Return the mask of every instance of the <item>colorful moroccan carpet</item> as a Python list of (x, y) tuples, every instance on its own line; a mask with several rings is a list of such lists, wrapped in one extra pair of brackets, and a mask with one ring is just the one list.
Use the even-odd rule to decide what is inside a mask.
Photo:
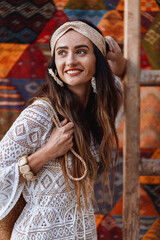
[[(50, 56), (48, 45), (49, 40), (52, 33), (57, 27), (68, 20), (74, 20), (78, 18), (83, 18), (88, 20), (95, 24), (102, 31), (104, 35), (109, 35), (115, 38), (123, 50), (124, 28), (124, 0), (54, 0), (1, 0), (0, 3), (0, 108), (0, 140), (25, 106), (26, 101), (35, 93), (44, 81), (47, 67)], [(108, 191), (106, 188), (106, 196), (103, 197), (101, 179), (97, 179), (95, 186), (97, 205), (95, 209), (98, 237), (99, 240), (107, 240), (122, 239), (122, 218), (123, 160), (123, 117), (118, 129), (121, 150), (120, 151), (120, 158), (117, 167), (114, 202), (111, 208)], [(160, 87), (141, 87), (141, 120), (140, 124), (141, 136), (140, 142), (141, 152), (141, 157), (148, 158), (160, 158)], [(141, 0), (141, 69), (160, 69), (160, 0)], [(140, 177), (141, 186), (140, 193), (141, 197), (140, 210), (140, 238), (144, 240), (160, 240), (160, 177)], [(4, 221), (0, 221), (0, 232), (5, 228)], [(0, 240), (5, 240), (1, 234)]]

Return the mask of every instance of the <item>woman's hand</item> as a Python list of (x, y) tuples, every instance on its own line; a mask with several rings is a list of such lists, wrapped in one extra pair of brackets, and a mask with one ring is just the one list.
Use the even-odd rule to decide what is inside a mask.
[(108, 43), (109, 47), (109, 51), (107, 55), (107, 59), (112, 61), (116, 61), (117, 58), (122, 57), (123, 57), (121, 50), (121, 49), (118, 44), (113, 38), (109, 36), (105, 36), (105, 41)]
[[(43, 166), (44, 165), (51, 160), (63, 155), (68, 152), (73, 145), (73, 140), (72, 142), (74, 130), (74, 125), (72, 122), (68, 122), (67, 119), (64, 119), (61, 123), (61, 127), (56, 127), (54, 128), (48, 141), (43, 147), (39, 149), (29, 156), (28, 157), (28, 162), (32, 172), (35, 174), (40, 170)], [(21, 175), (20, 180), (20, 182), (24, 182), (25, 181), (23, 177)]]
[(50, 160), (58, 157), (64, 155), (67, 151), (68, 153), (69, 149), (73, 146), (73, 141), (74, 125), (72, 122), (68, 122), (67, 119), (64, 119), (61, 123), (61, 127), (56, 127), (54, 128), (50, 137), (47, 143), (44, 147), (46, 152), (47, 159)]
[(126, 66), (126, 60), (123, 55), (121, 49), (118, 44), (113, 38), (109, 36), (105, 36), (105, 41), (108, 43), (109, 47), (109, 51), (107, 55), (107, 59), (110, 66), (114, 74), (120, 77), (124, 74)]

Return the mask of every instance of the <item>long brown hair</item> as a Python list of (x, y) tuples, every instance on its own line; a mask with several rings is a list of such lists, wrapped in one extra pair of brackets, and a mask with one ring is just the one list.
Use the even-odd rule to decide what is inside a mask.
[[(86, 162), (88, 169), (88, 175), (82, 180), (77, 182), (73, 181), (79, 207), (81, 206), (80, 197), (82, 190), (86, 205), (89, 193), (91, 193), (90, 197), (94, 196), (93, 189), (94, 181), (100, 168), (103, 174), (104, 186), (108, 178), (108, 173), (109, 169), (117, 159), (118, 153), (118, 139), (115, 127), (115, 119), (121, 103), (121, 93), (115, 83), (114, 77), (107, 60), (96, 46), (93, 43), (94, 53), (96, 57), (96, 72), (95, 76), (96, 78), (97, 94), (95, 94), (91, 91), (86, 109), (82, 106), (77, 97), (67, 86), (61, 87), (55, 82), (51, 75), (47, 71), (46, 82), (41, 88), (37, 96), (40, 97), (48, 98), (52, 104), (58, 115), (60, 120), (66, 118), (74, 123), (74, 148)], [(72, 175), (75, 177), (81, 177), (84, 171), (83, 164), (72, 155)], [(99, 162), (97, 162), (90, 149), (91, 138), (89, 137), (91, 132), (95, 142), (99, 144)], [(59, 157), (65, 181), (67, 192), (69, 188), (68, 179), (65, 168), (64, 157)], [(54, 53), (49, 64), (49, 68), (52, 68), (54, 72), (56, 70)], [(117, 153), (115, 159), (112, 158), (112, 153), (113, 147), (116, 148)], [(100, 32), (94, 25), (85, 21), (88, 24)], [(108, 52), (108, 46), (106, 42), (106, 48)]]

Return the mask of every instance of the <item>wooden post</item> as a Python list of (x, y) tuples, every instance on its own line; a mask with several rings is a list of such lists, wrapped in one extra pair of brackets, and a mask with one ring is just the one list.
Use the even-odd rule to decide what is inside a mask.
[(139, 168), (140, 152), (140, 87), (140, 0), (125, 0), (125, 6), (124, 27), (125, 31), (124, 42), (124, 55), (127, 60), (127, 67), (126, 74), (124, 82), (124, 143), (123, 147), (124, 153), (124, 170), (123, 174), (124, 178), (123, 185), (123, 240), (139, 240), (139, 234), (140, 210), (139, 212), (140, 198)]
[(143, 86), (160, 86), (160, 70), (141, 70), (140, 85)]
[(160, 176), (160, 159), (147, 159), (142, 158), (141, 160), (140, 158), (139, 172), (140, 170), (140, 176)]

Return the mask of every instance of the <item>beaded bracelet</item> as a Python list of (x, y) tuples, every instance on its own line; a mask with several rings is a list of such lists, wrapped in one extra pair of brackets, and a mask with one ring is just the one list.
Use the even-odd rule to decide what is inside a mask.
[(20, 157), (18, 161), (18, 164), (20, 171), (25, 179), (28, 181), (34, 180), (37, 179), (38, 176), (33, 174), (33, 172), (31, 170), (29, 165), (28, 164), (28, 158), (25, 154), (25, 156)]

